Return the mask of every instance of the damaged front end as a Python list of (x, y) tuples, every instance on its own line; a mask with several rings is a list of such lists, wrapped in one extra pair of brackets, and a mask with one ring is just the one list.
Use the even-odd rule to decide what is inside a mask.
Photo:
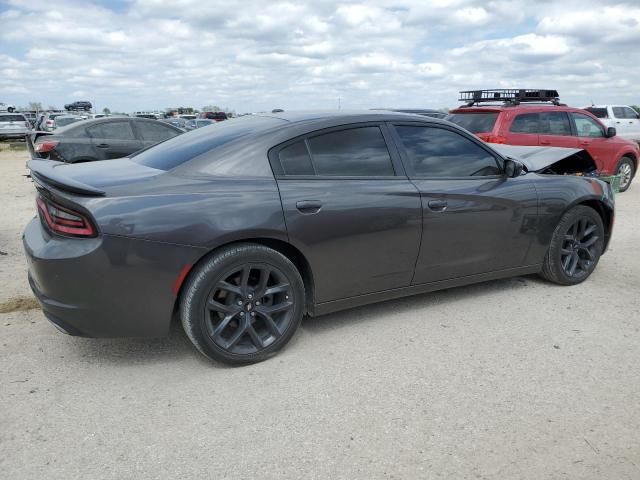
[(491, 147), (505, 157), (520, 161), (528, 172), (533, 172), (541, 174), (568, 175), (598, 177), (599, 173), (595, 162), (588, 152), (582, 149), (573, 148), (529, 146), (497, 145), (491, 144)]

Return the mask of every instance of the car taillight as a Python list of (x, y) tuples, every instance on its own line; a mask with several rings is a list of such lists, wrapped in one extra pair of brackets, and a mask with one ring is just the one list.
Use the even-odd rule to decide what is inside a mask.
[(58, 145), (58, 141), (52, 140), (45, 140), (41, 142), (37, 142), (35, 145), (35, 151), (39, 153), (46, 153), (51, 151)]
[(46, 123), (49, 126), (53, 126), (54, 123), (53, 120), (47, 120)]
[(52, 231), (65, 236), (80, 237), (94, 237), (97, 235), (96, 230), (88, 219), (81, 214), (65, 207), (62, 207), (39, 195), (36, 200), (37, 205), (41, 218)]
[(477, 136), (487, 143), (505, 144), (506, 142), (506, 137), (498, 135), (496, 135), (488, 133), (478, 133)]

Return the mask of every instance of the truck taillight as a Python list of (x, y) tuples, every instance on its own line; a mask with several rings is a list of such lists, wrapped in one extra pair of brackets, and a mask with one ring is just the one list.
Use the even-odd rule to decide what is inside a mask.
[(477, 136), (484, 141), (488, 143), (503, 144), (507, 143), (506, 142), (506, 137), (500, 135), (496, 135), (488, 133), (478, 133)]
[(50, 230), (63, 236), (80, 237), (94, 237), (97, 235), (96, 230), (88, 219), (80, 213), (59, 205), (39, 195), (36, 200), (38, 211), (43, 222), (47, 225)]
[(37, 142), (34, 147), (36, 152), (41, 153), (47, 153), (51, 151), (58, 145), (58, 141), (52, 140), (45, 140), (41, 142)]

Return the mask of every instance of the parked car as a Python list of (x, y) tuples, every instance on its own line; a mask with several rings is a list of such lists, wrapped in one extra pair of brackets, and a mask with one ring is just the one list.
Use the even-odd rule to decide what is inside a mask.
[(14, 113), (16, 109), (14, 105), (4, 103), (0, 102), (0, 112)]
[(183, 118), (177, 117), (170, 117), (159, 121), (166, 123), (167, 123), (183, 130), (184, 130), (188, 129), (186, 125), (188, 121)]
[(179, 115), (179, 118), (181, 118), (187, 121), (193, 120), (197, 118), (197, 116), (193, 114), (182, 114), (184, 115)]
[(32, 129), (33, 127), (34, 129), (37, 118), (37, 112), (33, 111), (22, 111), (20, 112), (29, 122)]
[(101, 113), (96, 113), (94, 114), (90, 114), (89, 113), (88, 118), (92, 119), (103, 118), (110, 116), (109, 114)]
[(402, 113), (408, 113), (441, 119), (446, 117), (447, 113), (438, 110), (430, 109), (385, 109), (385, 110)]
[(31, 125), (22, 113), (0, 113), (0, 140), (14, 138), (26, 138), (24, 137), (31, 132)]
[(617, 135), (621, 137), (640, 142), (640, 114), (635, 110), (629, 106), (623, 105), (593, 105), (584, 109), (599, 119), (601, 123), (607, 127), (616, 127)]
[(186, 133), (125, 159), (77, 165), (31, 160), (28, 165), (38, 191), (38, 217), (27, 225), (23, 238), (29, 267), (29, 282), (48, 319), (70, 334), (99, 337), (166, 335), (174, 312), (178, 312), (188, 337), (206, 357), (231, 363), (249, 363), (267, 359), (290, 340), (305, 314), (313, 316), (398, 297), (516, 275), (537, 273), (560, 285), (575, 285), (590, 277), (610, 239), (614, 215), (612, 187), (600, 180), (583, 176), (546, 174), (549, 166), (574, 154), (579, 149), (552, 149), (532, 163), (504, 157), (469, 132), (443, 120), (389, 112), (344, 113), (337, 111), (253, 115)]
[(208, 119), (213, 120), (217, 122), (226, 120), (228, 119), (228, 115), (224, 112), (219, 111), (215, 112), (211, 111), (207, 111), (205, 112), (201, 112), (198, 114), (198, 118), (203, 119)]
[[(514, 101), (510, 94), (511, 90), (483, 90), (462, 93), (475, 93), (479, 98), (470, 105), (452, 110), (446, 119), (468, 130), (487, 142), (514, 145), (531, 145), (552, 146), (585, 149), (594, 160), (601, 175), (621, 175), (620, 192), (629, 188), (637, 170), (640, 148), (637, 143), (617, 136), (615, 128), (607, 128), (592, 114), (582, 109), (569, 107), (556, 101), (549, 101), (549, 96), (537, 97), (532, 93), (525, 98)], [(503, 96), (489, 95), (483, 100), (478, 92), (492, 92)], [(506, 103), (487, 104), (503, 101)], [(536, 89), (527, 92), (538, 92)]]
[(78, 110), (89, 111), (93, 108), (91, 102), (87, 101), (75, 101), (75, 102), (68, 104), (64, 105), (65, 110), (71, 111), (72, 110)]
[(88, 120), (56, 130), (54, 134), (36, 136), (33, 140), (33, 153), (35, 157), (72, 163), (111, 159), (125, 157), (135, 152), (180, 134), (182, 130), (158, 121), (139, 118), (115, 117), (109, 117), (101, 119)]
[(196, 120), (191, 120), (187, 122), (186, 122), (185, 126), (186, 130), (193, 130), (197, 128), (202, 128), (202, 127), (217, 123), (213, 120), (205, 119), (194, 119)]
[(59, 128), (64, 127), (76, 122), (81, 121), (85, 119), (85, 117), (77, 115), (60, 115), (55, 117), (53, 129), (55, 130)]
[(55, 118), (63, 115), (67, 115), (67, 112), (46, 112), (37, 120), (35, 129), (42, 131), (53, 131), (55, 127)]

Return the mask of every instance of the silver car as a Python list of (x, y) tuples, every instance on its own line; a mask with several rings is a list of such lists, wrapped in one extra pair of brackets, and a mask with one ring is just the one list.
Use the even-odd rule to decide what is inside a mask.
[(31, 132), (31, 125), (24, 115), (17, 113), (0, 113), (0, 139), (15, 138), (23, 138)]
[(55, 117), (54, 122), (53, 128), (54, 130), (71, 124), (85, 119), (85, 117), (80, 115), (60, 115)]

